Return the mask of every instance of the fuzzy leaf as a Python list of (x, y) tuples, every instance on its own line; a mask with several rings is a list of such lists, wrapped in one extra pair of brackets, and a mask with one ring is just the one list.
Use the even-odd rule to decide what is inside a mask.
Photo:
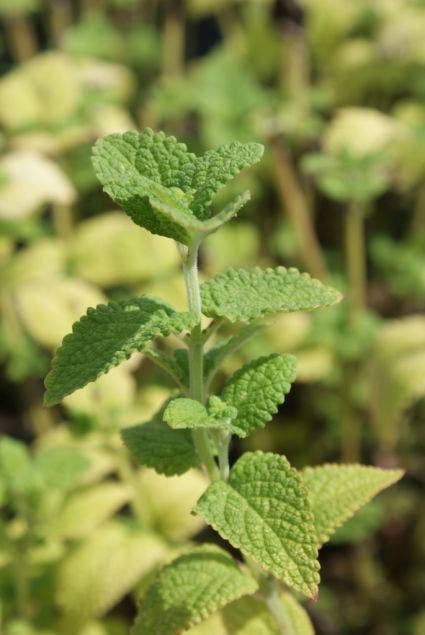
[(207, 408), (198, 401), (186, 398), (178, 398), (171, 401), (164, 412), (164, 420), (172, 429), (215, 428), (222, 428), (235, 431), (231, 423), (232, 419), (236, 417), (237, 413), (236, 409), (231, 406), (227, 406), (217, 397), (210, 398), (211, 408)]
[(283, 403), (285, 395), (290, 391), (291, 383), (295, 380), (296, 370), (296, 360), (294, 356), (287, 354), (283, 355), (273, 354), (266, 357), (262, 357), (249, 363), (237, 371), (230, 379), (224, 388), (221, 397), (226, 403), (236, 408), (237, 415), (232, 424), (240, 429), (239, 436), (245, 437), (258, 427), (264, 427), (266, 423), (272, 419), (272, 415), (277, 412), (279, 404)]
[(319, 578), (317, 557), (316, 534), (306, 490), (298, 473), (289, 464), (286, 458), (271, 453), (247, 452), (237, 462), (231, 470), (228, 482), (218, 481), (210, 485), (199, 501), (195, 509), (224, 538), (289, 586), (309, 597), (317, 596)]
[(66, 336), (53, 361), (52, 368), (45, 381), (46, 386), (45, 405), (52, 405), (59, 402), (62, 398), (87, 384), (131, 356), (134, 352), (142, 350), (152, 339), (159, 335), (167, 336), (171, 333), (177, 333), (192, 327), (196, 319), (191, 313), (177, 313), (168, 305), (148, 297), (143, 297), (102, 305), (88, 309), (87, 314), (74, 324), (72, 333)]
[(105, 613), (130, 591), (141, 578), (160, 562), (166, 553), (166, 546), (155, 536), (126, 526), (116, 521), (112, 521), (100, 528), (74, 550), (62, 561), (59, 569), (57, 585), (57, 602), (72, 627), (69, 632), (78, 632), (78, 625), (84, 624), (88, 619)]
[(197, 160), (195, 176), (192, 186), (196, 191), (191, 206), (195, 214), (199, 218), (204, 219), (208, 217), (208, 209), (216, 192), (221, 188), (245, 167), (253, 165), (261, 159), (265, 148), (260, 143), (243, 143), (236, 141), (209, 151)]
[[(185, 145), (179, 142), (173, 137), (167, 137), (163, 132), (155, 133), (147, 128), (143, 133), (129, 132), (122, 134), (113, 134), (98, 140), (93, 149), (93, 162), (97, 176), (111, 198), (121, 206), (134, 222), (154, 233), (173, 238), (186, 244), (190, 237), (189, 225), (196, 220), (184, 199), (184, 192), (189, 191), (196, 161), (195, 155), (188, 153)], [(178, 188), (173, 193), (172, 188)]]
[(155, 417), (152, 421), (123, 429), (121, 433), (123, 440), (137, 463), (155, 469), (158, 473), (168, 476), (184, 474), (189, 468), (198, 466), (199, 460), (189, 430), (174, 430), (162, 422), (161, 418)]
[(142, 599), (137, 619), (131, 632), (134, 635), (178, 635), (191, 626), (198, 623), (227, 604), (244, 595), (254, 593), (257, 589), (257, 583), (248, 573), (244, 573), (227, 553), (215, 546), (205, 545), (179, 557), (160, 571)]
[(304, 311), (332, 305), (341, 300), (342, 296), (339, 292), (304, 273), (292, 268), (278, 267), (263, 270), (256, 268), (250, 271), (239, 269), (230, 269), (223, 273), (218, 275), (204, 283), (201, 288), (203, 313), (210, 317), (224, 317), (233, 322), (241, 321), (248, 322), (254, 319), (271, 313), (282, 312)]
[(346, 465), (327, 464), (316, 468), (308, 467), (303, 470), (301, 474), (309, 495), (315, 522), (319, 545), (327, 541), (336, 529), (352, 516), (364, 505), (382, 490), (396, 482), (402, 477), (404, 471), (397, 469), (384, 469), (354, 464)]

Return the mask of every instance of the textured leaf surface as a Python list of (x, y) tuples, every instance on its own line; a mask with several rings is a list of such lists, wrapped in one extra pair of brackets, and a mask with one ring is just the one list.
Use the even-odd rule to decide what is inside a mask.
[(194, 231), (211, 231), (234, 215), (247, 200), (247, 194), (239, 197), (206, 226), (201, 222), (210, 217), (209, 210), (214, 194), (243, 168), (257, 162), (261, 157), (264, 148), (259, 144), (235, 142), (208, 152), (202, 157), (197, 157), (188, 151), (185, 145), (161, 132), (155, 133), (147, 128), (143, 133), (130, 132), (110, 135), (97, 141), (93, 150), (93, 162), (97, 175), (105, 190), (126, 212), (136, 223), (155, 233), (170, 237), (187, 244)]
[(131, 356), (135, 351), (139, 351), (158, 335), (168, 336), (171, 332), (177, 333), (192, 327), (196, 319), (191, 313), (177, 313), (167, 305), (148, 297), (143, 297), (124, 301), (114, 302), (88, 309), (87, 314), (74, 324), (72, 333), (66, 336), (53, 361), (52, 368), (45, 381), (46, 387), (45, 404), (52, 405), (59, 402), (62, 398), (90, 382)]
[(232, 423), (240, 429), (240, 436), (245, 437), (258, 427), (262, 427), (272, 419), (272, 415), (276, 413), (285, 396), (289, 391), (296, 374), (296, 360), (294, 356), (288, 354), (282, 355), (275, 354), (260, 358), (251, 362), (240, 369), (232, 376), (224, 388), (221, 397), (226, 403), (236, 408), (238, 414)]
[(318, 539), (320, 545), (327, 541), (336, 529), (352, 516), (358, 510), (383, 489), (398, 481), (403, 476), (403, 471), (398, 469), (387, 470), (374, 467), (353, 464), (349, 465), (336, 465), (329, 464), (313, 468), (307, 467), (301, 472), (311, 503)]
[(158, 473), (168, 476), (182, 474), (192, 467), (197, 467), (199, 460), (189, 430), (173, 430), (158, 418), (154, 418), (152, 421), (123, 429), (121, 433), (123, 440), (137, 463), (155, 469)]
[(317, 556), (316, 533), (306, 491), (299, 475), (289, 464), (285, 457), (269, 453), (256, 452), (244, 454), (231, 470), (228, 482), (219, 481), (212, 484), (198, 501), (195, 511), (201, 514), (206, 521), (234, 546), (253, 559), (289, 586), (309, 597), (317, 596), (319, 578)]
[(257, 588), (257, 583), (248, 573), (244, 573), (227, 553), (217, 547), (206, 545), (195, 549), (191, 552), (180, 557), (161, 570), (143, 598), (139, 610), (138, 616), (132, 631), (132, 635), (177, 635), (193, 625), (201, 621), (230, 602), (246, 594), (253, 594)]
[(192, 209), (197, 217), (203, 219), (208, 216), (208, 209), (216, 192), (222, 187), (245, 167), (253, 165), (261, 159), (265, 148), (259, 143), (242, 143), (237, 141), (206, 152), (204, 156), (197, 160), (194, 180), (192, 186), (195, 191), (192, 204)]
[(310, 310), (331, 305), (339, 301), (342, 297), (339, 292), (304, 273), (292, 268), (277, 267), (263, 270), (256, 268), (250, 271), (239, 269), (230, 269), (223, 273), (218, 275), (204, 283), (201, 288), (203, 313), (210, 317), (225, 317), (233, 322), (242, 321), (247, 322), (271, 313)]
[(231, 423), (238, 413), (233, 406), (228, 406), (217, 397), (210, 397), (210, 405), (208, 409), (198, 401), (186, 398), (178, 398), (171, 401), (164, 412), (164, 420), (168, 425), (174, 429), (215, 428), (222, 428), (235, 431)]
[(113, 606), (132, 589), (137, 582), (156, 565), (166, 554), (165, 545), (156, 537), (113, 521), (100, 528), (66, 557), (61, 564), (58, 575), (57, 602), (73, 627), (77, 632), (77, 625), (85, 623), (89, 618), (101, 615)]

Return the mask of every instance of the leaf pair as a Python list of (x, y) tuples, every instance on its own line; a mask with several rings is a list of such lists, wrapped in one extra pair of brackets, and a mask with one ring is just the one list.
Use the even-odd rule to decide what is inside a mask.
[(162, 132), (155, 133), (147, 128), (143, 133), (130, 132), (110, 135), (101, 139), (94, 145), (93, 162), (98, 178), (111, 198), (119, 204), (135, 223), (154, 233), (172, 238), (184, 244), (189, 244), (196, 233), (210, 233), (237, 213), (249, 197), (249, 193), (240, 196), (217, 216), (211, 217), (210, 207), (215, 193), (245, 167), (255, 164), (261, 159), (264, 149), (261, 144), (233, 142), (210, 151), (199, 157), (187, 151), (185, 144), (179, 142), (172, 136), (168, 137)]

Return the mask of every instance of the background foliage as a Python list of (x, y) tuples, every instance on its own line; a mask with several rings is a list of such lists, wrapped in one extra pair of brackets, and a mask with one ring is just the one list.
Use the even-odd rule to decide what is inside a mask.
[[(118, 438), (120, 428), (150, 419), (169, 390), (166, 376), (155, 369), (148, 355), (140, 355), (69, 397), (56, 410), (42, 407), (43, 378), (55, 347), (88, 305), (147, 292), (166, 297), (178, 310), (186, 308), (177, 254), (172, 242), (135, 227), (100, 190), (90, 162), (90, 147), (100, 135), (149, 126), (179, 136), (197, 153), (236, 139), (259, 141), (267, 146), (264, 161), (229, 187), (229, 200), (249, 188), (253, 198), (240, 218), (207, 239), (201, 258), (205, 275), (220, 273), (225, 267), (294, 265), (346, 292), (346, 301), (321, 313), (284, 315), (232, 357), (217, 380), (219, 387), (241, 362), (276, 350), (294, 353), (299, 360), (296, 385), (272, 423), (231, 448), (234, 460), (247, 448), (285, 452), (295, 467), (338, 460), (404, 467), (408, 476), (340, 529), (322, 555), (322, 586), (318, 603), (306, 605), (318, 634), (420, 635), (425, 629), (423, 598), (425, 574), (423, 487), (424, 483), (425, 301), (425, 4), (420, 0), (175, 0), (90, 0), (53, 2), (5, 0), (0, 1), (1, 40), (0, 119), (0, 387), (1, 391), (0, 492), (0, 629), (8, 635), (121, 635), (134, 617), (134, 602), (157, 568), (199, 538), (212, 539), (199, 518), (188, 513), (205, 487), (205, 479), (196, 469), (181, 477), (163, 477), (148, 469), (136, 470)], [(225, 611), (203, 632), (246, 634), (242, 607), (240, 624), (227, 624)]]

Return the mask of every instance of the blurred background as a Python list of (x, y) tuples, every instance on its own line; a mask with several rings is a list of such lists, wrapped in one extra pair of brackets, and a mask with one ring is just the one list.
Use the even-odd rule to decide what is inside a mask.
[[(281, 317), (228, 363), (217, 383), (247, 359), (272, 352), (293, 352), (299, 360), (297, 383), (271, 425), (232, 447), (233, 459), (246, 449), (258, 448), (285, 453), (295, 467), (332, 461), (360, 462), (406, 468), (407, 476), (340, 529), (321, 555), (323, 581), (318, 603), (306, 605), (319, 635), (422, 635), (425, 631), (425, 461), (425, 18), (425, 1), (417, 0), (0, 0), (0, 593), (0, 632), (6, 635), (124, 635), (135, 616), (134, 601), (157, 566), (193, 540), (214, 538), (189, 511), (206, 482), (198, 471), (170, 480), (146, 469), (138, 472), (121, 446), (118, 431), (123, 426), (149, 420), (169, 392), (168, 379), (140, 354), (50, 410), (42, 407), (43, 379), (56, 346), (88, 305), (147, 292), (166, 298), (179, 309), (186, 304), (175, 244), (137, 227), (102, 193), (89, 160), (92, 143), (101, 135), (149, 126), (179, 136), (196, 153), (232, 140), (259, 140), (267, 146), (263, 163), (240, 176), (225, 197), (249, 188), (253, 198), (238, 219), (207, 239), (202, 254), (202, 272), (209, 277), (229, 266), (295, 266), (341, 289), (347, 296), (342, 304), (316, 313)], [(202, 633), (222, 635), (207, 624)]]

